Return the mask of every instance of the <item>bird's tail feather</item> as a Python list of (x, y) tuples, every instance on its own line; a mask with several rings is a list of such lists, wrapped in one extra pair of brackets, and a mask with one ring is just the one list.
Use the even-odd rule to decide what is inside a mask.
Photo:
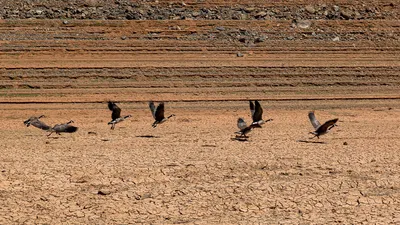
[(65, 132), (72, 133), (77, 131), (78, 129), (78, 127), (70, 126), (71, 127), (67, 127), (65, 131)]

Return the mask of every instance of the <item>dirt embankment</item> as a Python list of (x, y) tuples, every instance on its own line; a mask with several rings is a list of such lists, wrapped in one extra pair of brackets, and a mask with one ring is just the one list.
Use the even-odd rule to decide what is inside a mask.
[[(323, 8), (319, 2), (298, 5), (283, 1), (268, 5), (253, 5), (253, 9), (242, 9), (243, 13), (252, 14), (265, 7), (273, 11), (275, 7), (288, 9), (287, 17), (237, 20), (215, 19), (171, 20), (71, 20), (63, 18), (59, 20), (34, 19), (24, 20), (3, 20), (0, 25), (1, 51), (0, 60), (1, 102), (97, 102), (112, 98), (121, 101), (145, 101), (152, 99), (178, 101), (228, 100), (243, 100), (248, 98), (271, 99), (332, 99), (352, 98), (399, 99), (399, 22), (396, 18), (396, 5), (386, 2), (370, 2), (363, 4), (345, 2), (326, 4), (326, 11), (341, 9), (373, 6), (383, 14), (393, 16), (370, 18), (365, 17), (347, 19), (342, 16), (315, 19)], [(170, 10), (178, 8), (161, 1), (157, 3), (139, 3), (147, 7), (166, 7)], [(205, 2), (199, 5), (188, 3), (182, 8), (209, 7)], [(220, 3), (219, 7), (235, 8), (241, 6)], [(125, 4), (109, 3), (107, 7), (120, 7)], [(304, 14), (291, 12), (292, 7), (297, 9)], [(51, 8), (46, 1), (41, 7)], [(315, 15), (314, 19), (303, 15)], [(310, 4), (315, 8), (315, 13), (310, 8)], [(76, 3), (72, 3), (70, 7), (75, 7)]]

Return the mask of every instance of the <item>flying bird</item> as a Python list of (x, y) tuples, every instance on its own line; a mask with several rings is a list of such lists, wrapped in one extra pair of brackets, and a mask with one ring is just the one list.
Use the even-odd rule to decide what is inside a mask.
[(255, 127), (261, 127), (261, 125), (269, 121), (271, 121), (274, 119), (269, 119), (265, 121), (262, 118), (263, 110), (260, 104), (256, 99), (254, 102), (254, 105), (252, 101), (249, 101), (250, 105), (250, 109), (253, 122), (252, 121), (252, 125), (255, 125)]
[(50, 129), (50, 134), (46, 135), (49, 136), (54, 132), (57, 134), (61, 135), (61, 133), (73, 133), (77, 131), (78, 129), (79, 128), (71, 125), (69, 125), (75, 121), (71, 120), (70, 121), (64, 124), (58, 124), (54, 126), (54, 127)]
[(243, 138), (248, 138), (248, 136), (246, 136), (253, 128), (260, 127), (260, 125), (259, 124), (255, 124), (253, 123), (249, 126), (247, 126), (247, 124), (244, 120), (243, 118), (238, 118), (237, 122), (237, 126), (241, 130), (234, 133), (239, 134), (241, 135), (236, 137)]
[(121, 117), (121, 109), (113, 102), (109, 101), (108, 104), (108, 108), (112, 111), (112, 115), (111, 116), (112, 120), (108, 123), (108, 125), (112, 125), (111, 127), (112, 131), (114, 129), (116, 124), (123, 121), (128, 118), (133, 116), (129, 115), (126, 115), (128, 116)]
[(43, 115), (42, 115), (38, 117), (33, 116), (29, 118), (30, 119), (24, 121), (24, 123), (28, 128), (31, 125), (37, 128), (44, 130), (49, 130), (52, 128), (43, 122), (39, 120), (45, 116)]
[(311, 138), (317, 137), (319, 140), (319, 136), (323, 135), (329, 132), (329, 130), (333, 128), (335, 126), (337, 126), (336, 123), (338, 120), (338, 118), (333, 119), (325, 122), (325, 123), (321, 125), (319, 121), (317, 120), (313, 111), (310, 111), (308, 115), (311, 123), (315, 130), (315, 131), (309, 133), (315, 135)]
[(166, 117), (164, 115), (164, 103), (162, 102), (159, 104), (157, 108), (155, 107), (154, 102), (150, 101), (149, 103), (149, 107), (151, 111), (152, 115), (155, 120), (153, 124), (152, 125), (153, 128), (157, 127), (157, 125), (163, 123), (169, 119), (170, 118), (176, 115), (172, 114), (170, 116)]

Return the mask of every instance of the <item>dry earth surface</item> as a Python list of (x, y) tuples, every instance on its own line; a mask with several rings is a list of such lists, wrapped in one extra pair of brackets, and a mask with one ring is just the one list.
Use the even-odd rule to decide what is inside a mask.
[[(86, 224), (175, 223), (217, 224), (257, 223), (265, 224), (400, 223), (400, 50), (399, 1), (271, 1), (175, 1), (3, 1), (0, 13), (0, 137), (0, 224)], [(248, 142), (233, 141), (237, 117), (243, 117), (250, 123), (248, 99), (260, 99), (264, 109), (264, 118), (274, 118), (263, 127), (252, 131)], [(33, 115), (47, 115), (42, 120), (52, 125), (73, 119), (79, 128), (78, 133), (46, 136), (46, 132), (23, 125), (22, 121)], [(314, 110), (321, 121), (339, 117), (338, 127), (319, 139), (309, 140), (312, 127), (307, 117), (308, 110)], [(175, 113), (175, 117), (153, 129), (151, 125), (153, 121), (147, 105), (148, 100), (166, 101), (166, 114)], [(119, 124), (113, 132), (107, 125), (111, 118), (106, 103), (109, 99), (118, 102), (124, 114), (133, 114), (132, 118)]]

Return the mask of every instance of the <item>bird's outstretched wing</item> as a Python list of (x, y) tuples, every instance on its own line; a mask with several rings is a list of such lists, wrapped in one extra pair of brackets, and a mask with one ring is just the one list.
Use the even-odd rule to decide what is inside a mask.
[(30, 124), (33, 126), (43, 130), (49, 130), (51, 127), (47, 125), (43, 122), (38, 119), (37, 119), (30, 121)]
[(68, 133), (72, 133), (77, 131), (78, 129), (78, 128), (69, 124), (62, 124), (58, 125), (55, 125), (52, 129), (57, 132), (60, 133), (64, 132)]
[(40, 118), (45, 117), (44, 115), (40, 115), (39, 117), (32, 116), (28, 119), (24, 121), (24, 123), (28, 128), (30, 125), (31, 121), (39, 120)]
[(247, 126), (247, 125), (243, 118), (238, 118), (237, 123), (238, 128), (241, 130), (245, 129)]
[(162, 101), (158, 106), (155, 113), (155, 119), (158, 121), (160, 121), (164, 119), (165, 118), (164, 113), (164, 104)]
[(330, 130), (332, 127), (333, 129), (333, 127), (338, 120), (338, 118), (336, 118), (325, 122), (324, 124), (319, 127), (319, 129), (323, 131)]
[(263, 110), (259, 102), (256, 99), (255, 104), (255, 111), (252, 117), (253, 121), (253, 122), (257, 122), (261, 120), (262, 120), (262, 119)]
[(311, 123), (314, 128), (314, 129), (318, 129), (321, 125), (319, 121), (317, 120), (313, 111), (310, 111), (308, 115)]
[(153, 118), (156, 119), (156, 109), (154, 103), (155, 102), (150, 101), (149, 103), (149, 107), (151, 111)]
[(116, 118), (120, 118), (121, 110), (114, 102), (109, 101), (108, 103), (108, 107), (112, 112), (112, 116), (111, 114), (112, 120), (118, 119)]
[(249, 103), (251, 115), (252, 119), (254, 117), (255, 109), (255, 107), (252, 101), (249, 101)]

